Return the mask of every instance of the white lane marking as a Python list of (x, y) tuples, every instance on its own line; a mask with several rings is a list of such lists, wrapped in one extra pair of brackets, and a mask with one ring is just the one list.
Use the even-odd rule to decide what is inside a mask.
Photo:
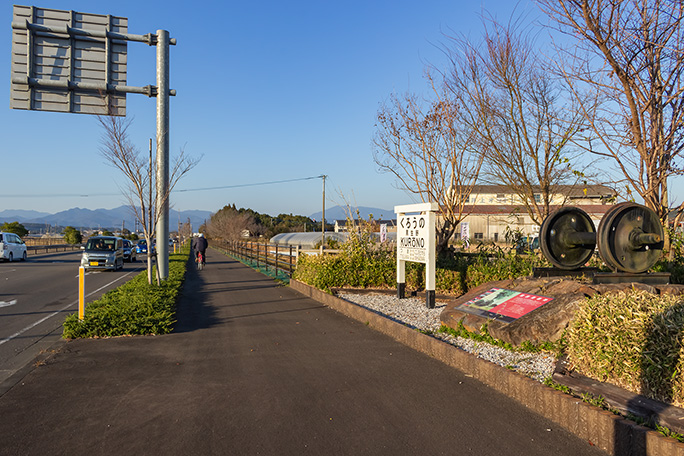
[(8, 302), (2, 301), (0, 301), (0, 308), (5, 307), (7, 307), (13, 305), (17, 303), (17, 301), (16, 299)]
[[(25, 332), (33, 328), (52, 317), (65, 310), (71, 306), (78, 304), (78, 299), (71, 303), (47, 316), (35, 322), (19, 331), (4, 339), (0, 340), (0, 345), (1, 345), (19, 336)], [(86, 298), (96, 293), (120, 280), (135, 272), (137, 272), (140, 270), (135, 270), (121, 276), (96, 290), (91, 292), (86, 295)]]
[[(85, 272), (85, 276), (91, 275), (95, 275), (100, 274), (105, 272), (105, 270), (89, 270)], [(137, 268), (139, 269), (135, 269), (134, 272), (142, 270), (142, 268)], [(79, 276), (80, 275), (76, 275), (75, 278), (78, 278)]]

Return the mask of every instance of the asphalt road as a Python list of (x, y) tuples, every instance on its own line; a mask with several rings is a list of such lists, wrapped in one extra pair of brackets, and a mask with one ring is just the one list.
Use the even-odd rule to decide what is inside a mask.
[(0, 398), (0, 456), (57, 454), (80, 455), (350, 455), (597, 456), (604, 454), (513, 400), (494, 391), (469, 376), (409, 348), (286, 287), (212, 250), (205, 271), (189, 268), (178, 308), (175, 332), (167, 335), (69, 341)]
[[(8, 262), (0, 263), (0, 384), (36, 357), (41, 351), (46, 349), (61, 337), (63, 319), (70, 313), (78, 310), (78, 271), (81, 251), (32, 256), (25, 262)], [(86, 303), (95, 300), (105, 292), (120, 285), (131, 278), (144, 267), (144, 262), (126, 263), (122, 271), (95, 271), (86, 273), (85, 282)]]

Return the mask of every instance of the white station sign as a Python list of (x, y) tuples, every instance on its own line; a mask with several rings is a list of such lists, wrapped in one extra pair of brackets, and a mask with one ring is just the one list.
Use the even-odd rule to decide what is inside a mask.
[(414, 215), (402, 215), (398, 216), (398, 259), (400, 260), (423, 263), (427, 263), (428, 231), (428, 214)]
[(405, 273), (405, 265), (407, 261), (425, 264), (425, 282), (426, 304), (428, 308), (435, 308), (435, 286), (436, 268), (435, 235), (436, 213), (439, 208), (436, 202), (409, 205), (395, 206), (395, 212), (397, 216), (397, 295), (400, 299), (405, 297), (406, 278)]

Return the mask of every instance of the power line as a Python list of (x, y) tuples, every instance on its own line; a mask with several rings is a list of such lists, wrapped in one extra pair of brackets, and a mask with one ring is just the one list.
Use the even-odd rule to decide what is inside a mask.
[(235, 188), (254, 186), (267, 185), (292, 182), (309, 180), (316, 179), (324, 178), (327, 176), (319, 175), (320, 176), (315, 176), (274, 181), (246, 184), (240, 184), (224, 186), (213, 187), (199, 188), (189, 189), (173, 190), (173, 192), (181, 192), (202, 191)]
[[(246, 187), (268, 185), (286, 183), (324, 178), (323, 174), (318, 176), (314, 176), (281, 180), (253, 183), (239, 184), (213, 187), (193, 188), (173, 190), (171, 193), (177, 193), (201, 191), (205, 191), (225, 189)], [(58, 194), (53, 193), (49, 194), (0, 194), (0, 198), (4, 197), (21, 198), (50, 198), (73, 197), (84, 198), (110, 196), (121, 196), (121, 193), (104, 193), (82, 194)]]

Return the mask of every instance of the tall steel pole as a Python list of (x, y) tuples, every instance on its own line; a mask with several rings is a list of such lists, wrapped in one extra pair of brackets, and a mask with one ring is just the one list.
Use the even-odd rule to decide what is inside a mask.
[(156, 203), (158, 215), (156, 234), (157, 265), (161, 280), (168, 279), (169, 269), (169, 167), (169, 100), (170, 96), (169, 85), (169, 50), (170, 44), (168, 31), (162, 30), (157, 30), (157, 158), (157, 177), (156, 181), (157, 191), (157, 198)]
[(323, 190), (322, 195), (323, 195), (322, 208), (322, 232), (321, 251), (324, 247), (325, 243), (325, 180), (327, 176), (328, 175), (322, 175), (323, 186)]

